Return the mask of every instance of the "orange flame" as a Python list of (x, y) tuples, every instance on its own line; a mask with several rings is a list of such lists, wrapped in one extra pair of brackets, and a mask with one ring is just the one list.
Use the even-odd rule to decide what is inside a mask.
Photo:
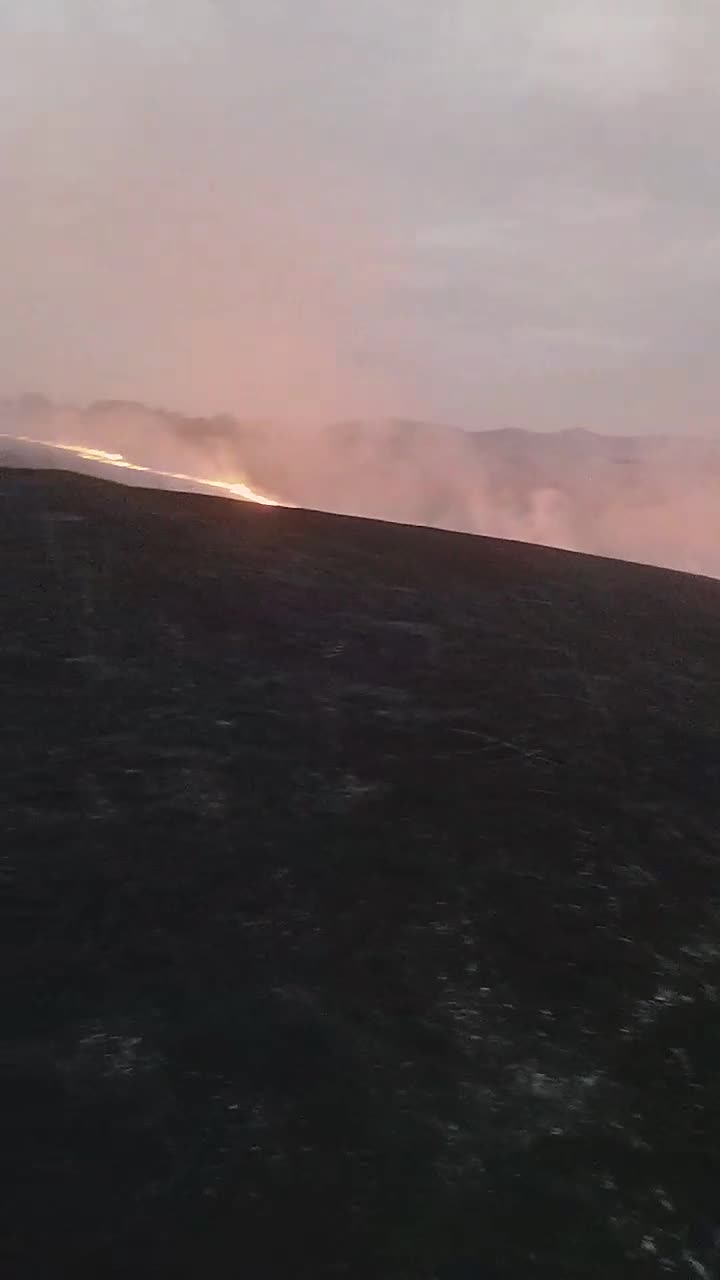
[(131, 462), (118, 452), (110, 452), (83, 444), (62, 443), (0, 433), (0, 438), (67, 452), (73, 454), (83, 460), (140, 473), (160, 479), (169, 479), (219, 491), (231, 497), (268, 506), (277, 506), (281, 505), (278, 501), (253, 489), (243, 481), (215, 479), (168, 471), (159, 471), (146, 466)]

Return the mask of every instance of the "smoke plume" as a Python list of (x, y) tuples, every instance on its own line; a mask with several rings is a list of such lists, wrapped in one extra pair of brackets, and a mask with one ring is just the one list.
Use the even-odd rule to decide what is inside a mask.
[[(720, 441), (665, 436), (615, 437), (584, 432), (466, 431), (421, 422), (390, 420), (361, 420), (293, 429), (266, 421), (189, 417), (123, 402), (100, 402), (85, 408), (60, 407), (37, 397), (5, 403), (0, 413), (0, 429), (7, 434), (120, 452), (130, 461), (156, 471), (172, 471), (199, 478), (244, 482), (281, 502), (323, 510), (521, 540), (720, 577)], [(42, 465), (70, 466), (67, 453), (51, 457), (45, 452)], [(107, 467), (85, 461), (83, 467), (107, 475)], [(157, 482), (144, 474), (129, 478), (144, 484)]]

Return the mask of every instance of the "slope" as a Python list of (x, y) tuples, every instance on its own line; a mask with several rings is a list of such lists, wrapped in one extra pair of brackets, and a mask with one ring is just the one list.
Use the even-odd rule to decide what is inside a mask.
[(468, 1259), (469, 1274), (556, 1277), (679, 1275), (717, 1209), (720, 1115), (718, 866), (720, 802), (720, 586), (708, 580), (514, 543), (112, 484), (63, 472), (0, 473), (3, 706), (1, 792), (7, 830), (1, 872), (14, 910), (5, 930), (14, 981), (6, 1002), (4, 1059), (9, 1276), (78, 1274), (130, 1277), (366, 1277), (421, 1280)]

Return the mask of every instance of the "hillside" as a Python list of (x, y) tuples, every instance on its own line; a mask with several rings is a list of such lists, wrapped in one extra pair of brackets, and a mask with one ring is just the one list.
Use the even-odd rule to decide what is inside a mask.
[(689, 1275), (690, 1258), (710, 1260), (720, 1166), (720, 583), (516, 543), (114, 484), (60, 472), (0, 471), (2, 742), (1, 798), (7, 831), (0, 868), (14, 911), (5, 933), (11, 962), (3, 1054), (8, 1278), (100, 1275), (128, 1280), (316, 1280), (320, 1277), (428, 1280), (435, 1276), (565, 1279)]
[[(108, 401), (77, 409), (55, 405), (37, 396), (0, 404), (0, 465), (11, 463), (2, 434), (78, 443), (120, 453), (155, 472), (180, 472), (187, 476), (236, 478), (289, 505), (526, 541), (720, 577), (720, 440), (685, 435), (617, 437), (586, 431), (535, 432), (518, 429), (465, 431), (444, 425), (403, 420), (347, 421), (301, 431), (275, 423), (238, 420), (231, 417), (193, 418), (140, 405)], [(67, 466), (63, 453), (53, 458), (27, 457), (27, 465)], [(107, 475), (108, 468), (85, 460), (86, 468)], [(177, 487), (169, 476), (157, 486)]]

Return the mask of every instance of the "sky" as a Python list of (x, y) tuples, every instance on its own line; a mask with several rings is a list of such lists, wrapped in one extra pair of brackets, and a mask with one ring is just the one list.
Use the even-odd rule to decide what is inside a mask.
[(0, 0), (0, 396), (36, 390), (64, 400), (135, 399), (192, 413), (230, 413), (292, 422), (395, 415), (475, 427), (720, 434), (720, 378), (714, 357), (720, 328), (720, 83), (716, 70), (720, 12), (714, 0), (356, 0)]

